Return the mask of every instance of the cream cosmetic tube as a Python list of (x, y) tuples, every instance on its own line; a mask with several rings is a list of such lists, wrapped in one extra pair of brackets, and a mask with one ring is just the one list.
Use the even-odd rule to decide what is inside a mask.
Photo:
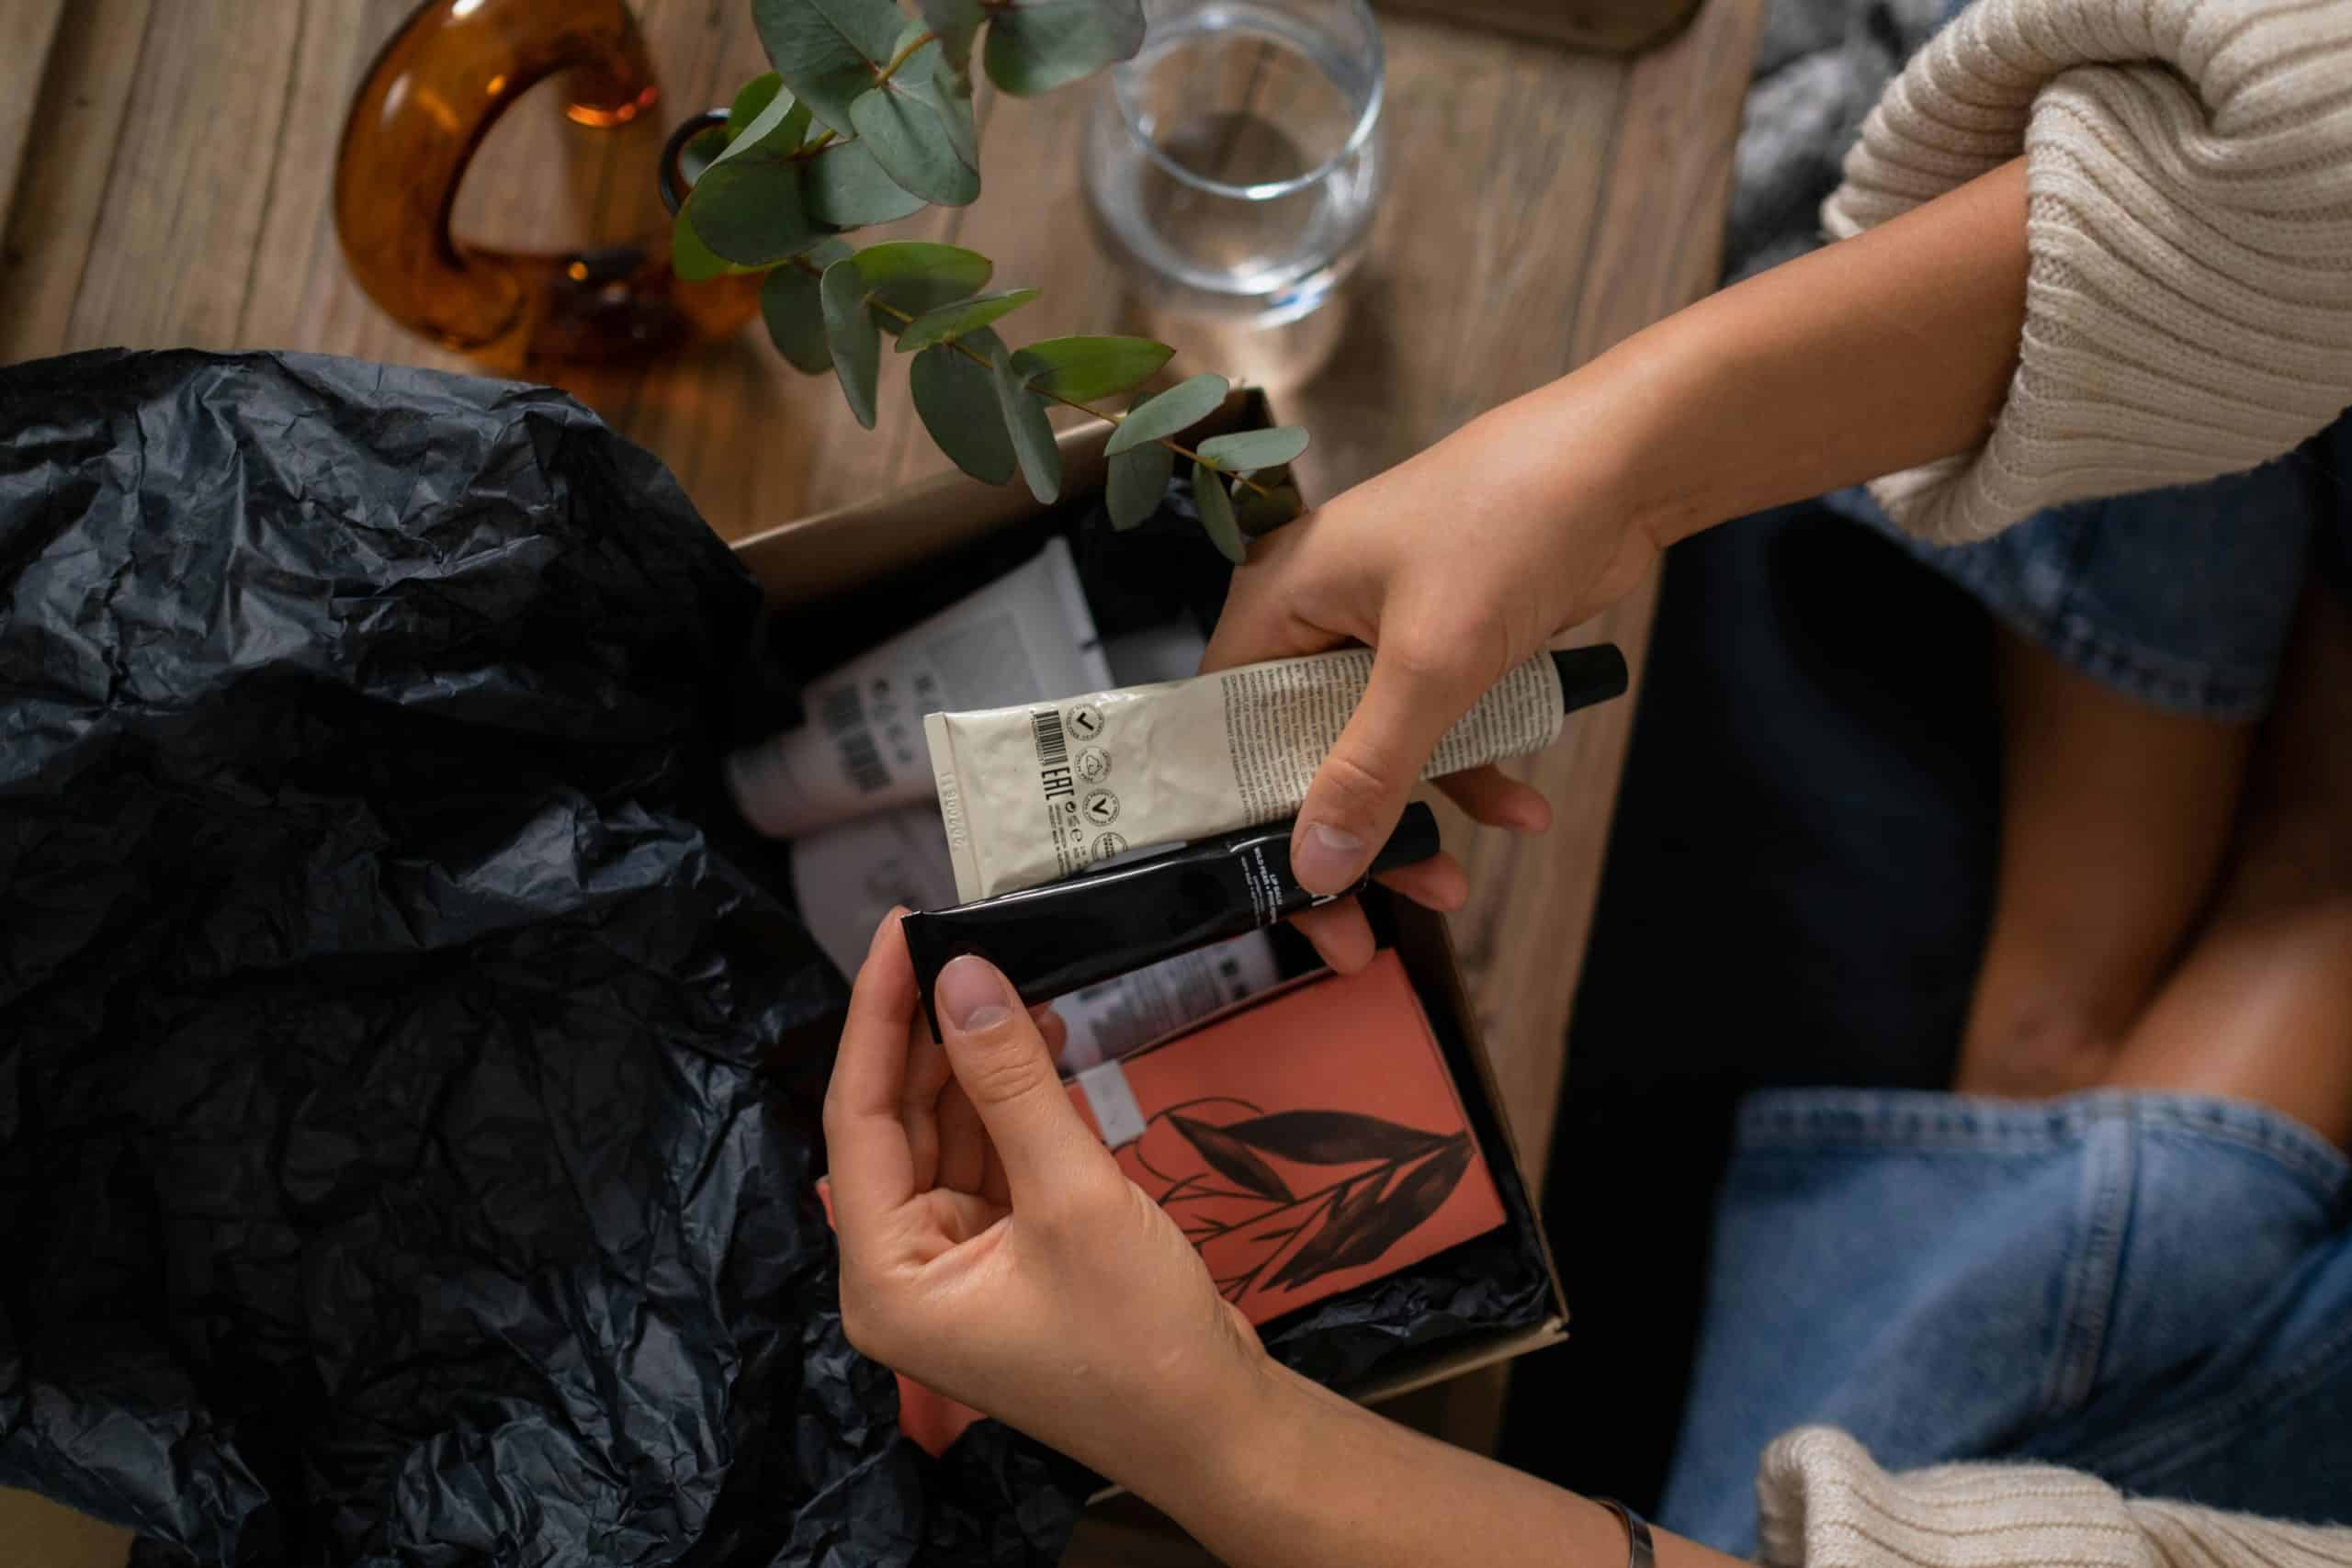
[(810, 683), (803, 693), (808, 723), (729, 757), (725, 773), (737, 807), (752, 825), (770, 837), (795, 838), (831, 824), (891, 807), (930, 803), (933, 784), (919, 738), (922, 716), (933, 710), (1021, 702), (1112, 682), (1066, 540), (1057, 536), (1034, 559), (984, 586), (945, 611), (887, 640)]
[[(1374, 656), (1362, 648), (1248, 666), (1187, 680), (1091, 693), (1055, 703), (928, 715), (925, 731), (959, 897), (967, 902), (1069, 876), (1136, 848), (1194, 840), (1292, 816), (1367, 686)], [(1620, 651), (1605, 644), (1532, 658), (1512, 670), (1445, 734), (1422, 776), (1433, 777), (1540, 750), (1558, 736), (1566, 712), (1623, 693), (1628, 674)]]

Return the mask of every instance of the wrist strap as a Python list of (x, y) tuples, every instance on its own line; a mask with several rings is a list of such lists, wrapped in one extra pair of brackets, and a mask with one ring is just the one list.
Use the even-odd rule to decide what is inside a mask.
[(1615, 1514), (1625, 1530), (1628, 1541), (1628, 1568), (1656, 1568), (1655, 1549), (1650, 1527), (1643, 1517), (1622, 1503), (1611, 1498), (1593, 1498), (1594, 1502)]

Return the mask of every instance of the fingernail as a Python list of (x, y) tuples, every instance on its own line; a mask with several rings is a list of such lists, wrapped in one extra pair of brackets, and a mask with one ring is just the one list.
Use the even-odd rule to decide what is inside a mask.
[(1358, 835), (1325, 823), (1310, 824), (1299, 837), (1294, 850), (1293, 872), (1299, 885), (1317, 894), (1336, 893), (1356, 878), (1363, 860), (1363, 840)]
[(1000, 972), (984, 959), (969, 953), (952, 960), (941, 973), (933, 993), (938, 1011), (949, 1024), (966, 1032), (976, 1032), (992, 1027), (1010, 1016), (1009, 989)]

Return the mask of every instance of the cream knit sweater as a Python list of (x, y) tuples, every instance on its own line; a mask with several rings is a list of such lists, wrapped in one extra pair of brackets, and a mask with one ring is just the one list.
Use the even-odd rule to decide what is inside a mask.
[(1965, 1463), (1890, 1476), (1876, 1466), (1850, 1436), (1825, 1428), (1806, 1428), (1784, 1436), (1767, 1451), (1758, 1477), (1760, 1558), (1774, 1568), (2346, 1568), (2352, 1563), (2352, 1529), (2296, 1526), (2173, 1503), (2129, 1498), (2092, 1477), (2051, 1466)]
[(2352, 400), (2352, 0), (1979, 0), (1917, 55), (1871, 115), (1823, 216), (1832, 237), (1847, 238), (2023, 154), (2028, 158), (2030, 276), (2020, 364), (1995, 427), (1979, 451), (1881, 479), (1871, 489), (1899, 523), (1944, 543), (1982, 538), (2056, 502), (2202, 479), (2270, 460), (2333, 421)]

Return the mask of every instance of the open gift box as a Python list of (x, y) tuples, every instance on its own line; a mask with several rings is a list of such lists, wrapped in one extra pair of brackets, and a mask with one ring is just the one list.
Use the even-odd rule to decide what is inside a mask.
[[(1260, 1323), (1268, 1349), (1287, 1364), (1363, 1402), (1377, 1401), (1554, 1343), (1566, 1335), (1566, 1304), (1442, 918), (1374, 888), (1365, 898), (1377, 933), (1410, 987), (1502, 1221), (1430, 1255)], [(1091, 422), (1059, 434), (1064, 473), (1060, 500), (1043, 507), (1019, 484), (995, 487), (950, 473), (869, 502), (835, 509), (742, 539), (734, 548), (766, 592), (777, 625), (774, 646), (797, 679), (816, 674), (843, 656), (939, 609), (1038, 551), (1054, 534), (1069, 535), (1082, 563), (1103, 549), (1131, 548), (1099, 516), (1108, 426)], [(1131, 570), (1138, 594), (1176, 593), (1159, 567), (1178, 561), (1176, 575), (1210, 573), (1210, 592), (1221, 597), (1225, 566), (1190, 525), (1170, 535), (1163, 556)], [(1272, 423), (1262, 393), (1237, 391), (1203, 428), (1210, 434)], [(1289, 991), (1243, 1007), (1277, 1004)]]

